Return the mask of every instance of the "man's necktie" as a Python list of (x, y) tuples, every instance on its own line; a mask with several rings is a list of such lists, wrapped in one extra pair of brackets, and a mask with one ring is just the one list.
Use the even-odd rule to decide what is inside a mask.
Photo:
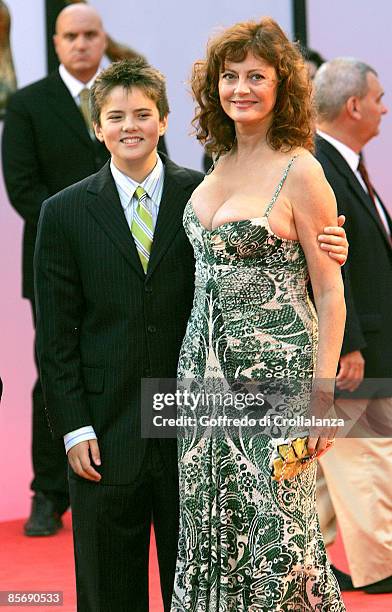
[(93, 129), (90, 110), (89, 101), (89, 88), (84, 88), (79, 95), (80, 105), (80, 109), (85, 121), (88, 130), (91, 136), (93, 133)]
[(385, 230), (390, 242), (392, 243), (392, 239), (389, 232), (389, 227), (386, 227), (385, 222), (380, 213), (376, 202), (374, 190), (369, 178), (369, 176), (361, 155), (358, 165), (358, 171), (362, 178), (366, 186), (369, 195), (374, 205), (375, 209), (382, 224)]
[(148, 265), (153, 238), (153, 221), (151, 212), (148, 209), (146, 205), (147, 195), (146, 191), (139, 185), (135, 191), (138, 202), (133, 219), (131, 227), (131, 230), (136, 246), (144, 272), (147, 272)]
[(374, 191), (371, 183), (369, 177), (366, 167), (363, 161), (362, 157), (361, 156), (358, 165), (358, 171), (360, 174), (366, 186), (368, 193), (374, 204), (375, 204), (375, 200)]

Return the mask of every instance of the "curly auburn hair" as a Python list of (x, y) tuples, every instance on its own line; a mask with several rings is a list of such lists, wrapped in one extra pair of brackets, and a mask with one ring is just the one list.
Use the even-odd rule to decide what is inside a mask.
[(251, 21), (237, 23), (209, 41), (206, 59), (194, 62), (191, 80), (191, 86), (194, 98), (197, 104), (193, 121), (197, 139), (203, 143), (208, 153), (221, 153), (231, 149), (235, 141), (235, 128), (233, 120), (224, 112), (220, 103), (218, 86), (220, 75), (226, 61), (242, 62), (249, 52), (269, 63), (276, 70), (278, 82), (277, 96), (271, 125), (267, 133), (267, 141), (273, 149), (287, 151), (299, 146), (314, 151), (314, 111), (311, 96), (311, 83), (303, 57), (297, 44), (290, 42), (281, 28), (272, 18), (266, 17), (259, 22)]

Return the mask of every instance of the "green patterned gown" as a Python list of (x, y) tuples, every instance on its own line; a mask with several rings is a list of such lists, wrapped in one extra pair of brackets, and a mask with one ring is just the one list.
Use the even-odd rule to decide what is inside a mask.
[[(330, 569), (318, 523), (315, 501), (316, 464), (312, 463), (308, 469), (294, 479), (277, 483), (271, 479), (271, 459), (276, 443), (275, 439), (263, 434), (232, 437), (224, 436), (179, 438), (180, 532), (172, 612), (289, 612), (341, 612), (345, 610), (336, 581)], [(291, 160), (264, 215), (256, 218), (225, 223), (210, 231), (203, 229), (189, 201), (184, 213), (184, 227), (193, 246), (196, 260), (195, 293), (193, 308), (180, 354), (178, 374), (179, 380), (262, 380), (283, 378), (312, 380), (317, 342), (317, 318), (307, 292), (308, 274), (305, 257), (299, 242), (277, 237), (270, 229), (268, 217), (281, 189), (293, 160)]]

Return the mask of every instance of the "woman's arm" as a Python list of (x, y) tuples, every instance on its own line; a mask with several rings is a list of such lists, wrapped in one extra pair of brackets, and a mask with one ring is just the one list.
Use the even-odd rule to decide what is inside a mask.
[[(293, 167), (291, 198), (293, 216), (299, 240), (306, 256), (319, 322), (319, 338), (315, 372), (315, 389), (327, 388), (326, 393), (319, 391), (319, 400), (333, 403), (333, 382), (336, 375), (343, 337), (345, 321), (345, 312), (344, 291), (340, 268), (337, 262), (329, 256), (327, 252), (319, 248), (317, 237), (321, 227), (337, 225), (337, 211), (335, 198), (331, 188), (326, 180), (320, 164), (311, 156), (301, 155), (297, 159)], [(319, 438), (317, 445), (318, 452), (325, 447), (325, 439)], [(309, 450), (313, 451), (311, 445), (314, 441), (312, 437), (309, 443)], [(332, 433), (327, 431), (326, 437)]]

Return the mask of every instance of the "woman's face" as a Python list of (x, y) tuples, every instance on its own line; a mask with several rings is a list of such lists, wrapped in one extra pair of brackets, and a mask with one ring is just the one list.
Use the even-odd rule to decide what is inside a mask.
[(226, 61), (219, 76), (219, 94), (222, 107), (226, 114), (237, 124), (249, 125), (254, 124), (264, 124), (268, 125), (271, 123), (277, 94), (277, 76), (275, 68), (260, 57), (255, 56), (249, 52), (244, 60), (240, 62)]

